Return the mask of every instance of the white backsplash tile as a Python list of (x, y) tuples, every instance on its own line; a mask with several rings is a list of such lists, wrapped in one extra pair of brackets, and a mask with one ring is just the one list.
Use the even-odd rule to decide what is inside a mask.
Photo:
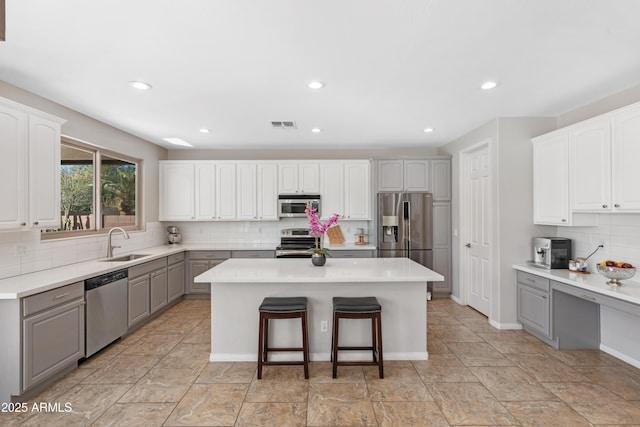
[(605, 246), (589, 259), (588, 265), (590, 271), (596, 271), (595, 265), (603, 260), (609, 259), (628, 262), (636, 266), (640, 266), (640, 214), (599, 214), (598, 219), (599, 226), (593, 227), (557, 227), (557, 236), (571, 238), (573, 242), (573, 257), (585, 257), (595, 249), (601, 243)]

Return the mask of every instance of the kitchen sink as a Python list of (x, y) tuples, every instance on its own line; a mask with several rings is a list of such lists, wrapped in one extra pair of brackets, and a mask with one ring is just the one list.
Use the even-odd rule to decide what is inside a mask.
[(123, 262), (130, 261), (142, 258), (149, 256), (148, 254), (128, 254), (130, 255), (125, 255), (117, 257), (103, 259), (100, 261), (105, 262)]

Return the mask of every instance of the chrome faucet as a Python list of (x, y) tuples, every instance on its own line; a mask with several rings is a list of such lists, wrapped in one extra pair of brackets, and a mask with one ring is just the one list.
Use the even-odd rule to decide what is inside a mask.
[(119, 227), (114, 227), (109, 230), (108, 235), (108, 239), (107, 258), (112, 258), (113, 256), (113, 249), (115, 248), (119, 248), (122, 246), (112, 245), (112, 234), (114, 231), (118, 231), (122, 232), (125, 239), (129, 239), (129, 235), (128, 234), (123, 228)]

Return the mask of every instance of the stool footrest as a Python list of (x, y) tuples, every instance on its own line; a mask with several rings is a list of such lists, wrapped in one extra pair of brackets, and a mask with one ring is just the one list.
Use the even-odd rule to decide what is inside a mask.
[(269, 348), (264, 349), (269, 352), (286, 352), (303, 351), (305, 350), (304, 347), (294, 348), (273, 348), (269, 347)]
[(340, 361), (335, 364), (338, 366), (379, 366), (379, 363), (376, 361), (367, 362), (357, 361)]
[(266, 362), (262, 362), (262, 365), (282, 365), (280, 366), (289, 365), (303, 365), (306, 363), (303, 361), (268, 361)]
[(374, 347), (368, 346), (341, 346), (336, 348), (338, 349), (336, 350), (376, 350), (376, 348)]

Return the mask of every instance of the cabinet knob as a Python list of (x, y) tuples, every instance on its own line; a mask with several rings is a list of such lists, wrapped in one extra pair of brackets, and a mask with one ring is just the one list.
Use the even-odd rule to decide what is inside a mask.
[(471, 248), (471, 244), (469, 243), (468, 243), (464, 245), (466, 246), (464, 247)]
[(38, 225), (39, 223), (40, 222), (36, 221), (32, 224), (34, 225)]
[(605, 204), (604, 204), (603, 203), (602, 208), (606, 208), (605, 209), (609, 206)]
[(563, 219), (560, 221), (565, 222), (566, 222), (566, 219)]
[(621, 206), (618, 204), (614, 204), (615, 209), (616, 208), (619, 208)]
[(26, 226), (26, 222), (23, 222), (19, 225), (23, 226)]

